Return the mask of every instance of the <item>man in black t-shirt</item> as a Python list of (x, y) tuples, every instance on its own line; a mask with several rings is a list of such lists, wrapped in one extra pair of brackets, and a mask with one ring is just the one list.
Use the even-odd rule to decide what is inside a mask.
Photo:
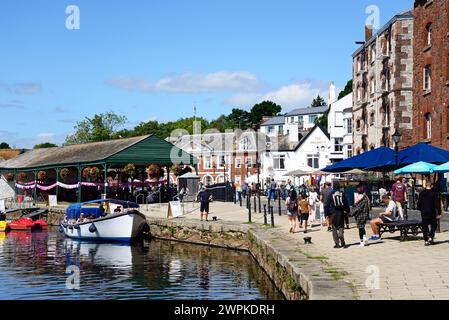
[(208, 221), (209, 209), (209, 205), (211, 198), (211, 196), (207, 187), (205, 188), (199, 192), (198, 196), (198, 200), (200, 203), (201, 221), (203, 221), (203, 216), (204, 214), (206, 218), (206, 221)]
[[(435, 234), (438, 224), (438, 219), (440, 219), (442, 211), (441, 209), (441, 205), (438, 193), (432, 190), (432, 185), (429, 181), (426, 185), (426, 189), (421, 192), (419, 196), (418, 204), (418, 208), (421, 212), (422, 218), (422, 225), (425, 244), (426, 246), (434, 244), (434, 240)], [(429, 232), (429, 224), (431, 228)]]

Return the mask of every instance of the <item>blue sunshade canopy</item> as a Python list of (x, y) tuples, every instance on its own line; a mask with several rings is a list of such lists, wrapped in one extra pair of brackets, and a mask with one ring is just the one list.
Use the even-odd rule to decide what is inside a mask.
[(398, 174), (430, 174), (434, 171), (433, 170), (438, 166), (433, 164), (421, 161), (407, 166), (398, 170), (397, 170), (393, 173)]
[(438, 173), (445, 173), (449, 172), (449, 162), (446, 163), (441, 165), (436, 167), (436, 168), (433, 169), (433, 172)]
[(394, 160), (395, 153), (392, 149), (385, 147), (382, 147), (375, 149), (353, 157), (342, 161), (321, 170), (321, 171), (333, 173), (339, 173), (344, 172), (355, 169), (359, 169), (362, 170), (374, 167), (380, 167), (383, 163), (387, 163)]

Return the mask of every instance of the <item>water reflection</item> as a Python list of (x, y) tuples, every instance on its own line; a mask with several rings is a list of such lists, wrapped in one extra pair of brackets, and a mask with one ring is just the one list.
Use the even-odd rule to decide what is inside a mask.
[[(2, 284), (0, 299), (190, 299), (281, 299), (282, 297), (274, 288), (272, 283), (248, 254), (221, 249), (160, 241), (147, 241), (131, 245), (85, 242), (80, 242), (65, 238), (57, 232), (51, 230), (47, 232), (13, 232), (6, 234), (0, 234), (0, 280)], [(67, 275), (65, 270), (70, 266), (77, 266), (80, 272), (80, 290), (69, 290), (66, 286)]]

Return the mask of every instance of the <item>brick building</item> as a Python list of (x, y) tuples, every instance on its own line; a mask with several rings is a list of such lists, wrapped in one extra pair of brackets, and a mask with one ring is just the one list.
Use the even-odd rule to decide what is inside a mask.
[(372, 27), (367, 25), (365, 32), (365, 42), (353, 55), (353, 119), (354, 155), (382, 146), (393, 146), (392, 135), (397, 127), (403, 137), (401, 147), (406, 147), (411, 144), (413, 132), (412, 125), (413, 110), (412, 106), (413, 94), (412, 90), (413, 80), (413, 29), (414, 23), (412, 10), (395, 16), (374, 35)]
[[(185, 135), (180, 137), (173, 143), (178, 147), (188, 152), (197, 157), (199, 161), (198, 168), (198, 174), (202, 183), (209, 185), (229, 181), (242, 183), (247, 182), (257, 182), (257, 156), (256, 133), (251, 131), (245, 132), (238, 131), (230, 133), (209, 133), (194, 135)], [(175, 182), (176, 177), (172, 177)]]
[(416, 0), (414, 11), (415, 18), (414, 31), (414, 94), (413, 98), (414, 110), (413, 118), (415, 133), (413, 137), (415, 142), (427, 141), (433, 145), (449, 149), (449, 0)]

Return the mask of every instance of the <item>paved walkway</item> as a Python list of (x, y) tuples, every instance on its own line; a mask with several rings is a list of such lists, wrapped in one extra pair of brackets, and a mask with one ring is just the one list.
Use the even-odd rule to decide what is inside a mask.
[[(312, 237), (313, 244), (305, 246), (303, 239), (304, 235), (302, 231), (292, 234), (288, 234), (288, 223), (286, 215), (279, 217), (275, 209), (275, 221), (276, 227), (273, 231), (286, 240), (296, 242), (299, 249), (309, 258), (323, 261), (323, 268), (327, 268), (338, 276), (342, 276), (346, 281), (352, 285), (359, 299), (379, 299), (383, 300), (400, 299), (449, 299), (449, 232), (439, 233), (436, 238), (437, 245), (430, 247), (425, 247), (421, 238), (414, 239), (404, 242), (399, 241), (399, 234), (385, 235), (382, 240), (363, 248), (359, 247), (358, 231), (352, 222), (350, 230), (345, 231), (346, 242), (350, 245), (348, 249), (333, 249), (332, 235), (324, 228), (317, 226), (307, 235)], [(219, 221), (225, 221), (243, 223), (248, 222), (248, 213), (246, 209), (232, 203), (212, 203), (210, 217), (217, 216)], [(163, 205), (152, 205), (142, 211), (151, 217), (167, 217), (167, 207)], [(185, 204), (186, 219), (199, 219), (198, 204)], [(253, 212), (252, 219), (255, 224), (263, 224), (263, 215)], [(445, 217), (442, 224), (442, 231), (447, 230), (449, 218)], [(371, 231), (367, 227), (367, 235), (372, 235)], [(410, 213), (411, 218), (417, 213)]]

